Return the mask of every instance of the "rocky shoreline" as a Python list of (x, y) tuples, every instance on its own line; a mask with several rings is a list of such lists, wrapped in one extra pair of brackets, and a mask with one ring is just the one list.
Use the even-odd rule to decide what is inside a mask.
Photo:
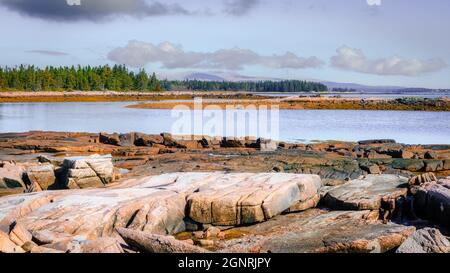
[(63, 252), (77, 253), (108, 252), (208, 252), (235, 253), (294, 252), (299, 253), (364, 252), (450, 252), (449, 234), (450, 222), (450, 145), (404, 145), (391, 140), (371, 140), (356, 142), (328, 142), (312, 144), (296, 144), (249, 138), (176, 137), (169, 134), (153, 135), (138, 133), (114, 134), (38, 132), (0, 134), (0, 252), (30, 252), (34, 253)]

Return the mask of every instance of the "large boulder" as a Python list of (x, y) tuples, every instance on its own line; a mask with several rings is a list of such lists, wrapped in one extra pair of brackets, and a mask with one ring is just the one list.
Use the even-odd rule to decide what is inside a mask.
[(444, 166), (443, 161), (439, 160), (426, 160), (424, 161), (425, 165), (425, 171), (428, 172), (434, 172), (443, 170)]
[(136, 134), (134, 145), (138, 146), (151, 147), (155, 146), (157, 144), (163, 144), (164, 140), (162, 136), (160, 135), (152, 135), (140, 134)]
[(0, 196), (9, 194), (13, 193), (17, 193), (24, 192), (26, 188), (26, 186), (23, 180), (23, 175), (25, 171), (24, 167), (19, 166), (12, 162), (0, 162)]
[(217, 177), (215, 181), (206, 185), (187, 197), (189, 217), (195, 221), (205, 224), (223, 225), (224, 226), (250, 224), (265, 221), (287, 210), (300, 202), (304, 202), (316, 196), (321, 186), (320, 176), (314, 175), (286, 174), (244, 174), (230, 174)]
[(257, 141), (258, 145), (260, 150), (264, 152), (265, 151), (273, 151), (277, 150), (278, 146), (278, 143), (275, 141), (270, 139), (266, 139), (260, 138)]
[(417, 231), (411, 236), (397, 249), (396, 253), (450, 253), (450, 242), (447, 238), (443, 236), (439, 230), (431, 228), (425, 228)]
[(99, 142), (105, 144), (118, 146), (120, 145), (120, 141), (119, 134), (115, 133), (114, 134), (110, 134), (103, 132), (102, 131), (99, 135)]
[(425, 168), (425, 164), (423, 160), (415, 159), (394, 159), (391, 164), (392, 169), (408, 170), (406, 171), (416, 172), (421, 171)]
[(27, 169), (26, 176), (29, 181), (30, 185), (36, 184), (39, 185), (39, 189), (46, 190), (53, 186), (56, 180), (54, 169), (53, 165), (49, 164), (47, 164), (45, 165), (34, 166)]
[(241, 140), (235, 137), (224, 137), (220, 143), (220, 147), (225, 148), (240, 148), (244, 147), (244, 145)]
[(96, 155), (85, 157), (74, 157), (66, 158), (63, 163), (63, 183), (65, 187), (73, 189), (78, 188), (101, 187), (113, 181), (114, 175), (114, 168), (111, 155), (102, 156)]
[(382, 201), (395, 200), (402, 196), (406, 196), (407, 192), (408, 179), (397, 175), (385, 175), (367, 175), (366, 178), (353, 180), (343, 185), (330, 190), (324, 197), (324, 204), (333, 209), (354, 210), (376, 210), (380, 209), (382, 205)]
[(432, 182), (427, 182), (418, 187), (413, 188), (412, 191), (414, 193), (414, 208), (418, 216), (422, 218), (432, 220), (444, 225), (450, 228), (450, 178)]

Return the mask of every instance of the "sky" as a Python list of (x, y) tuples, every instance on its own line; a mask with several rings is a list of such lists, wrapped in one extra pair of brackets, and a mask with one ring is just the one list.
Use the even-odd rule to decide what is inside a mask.
[(23, 64), (31, 64), (40, 66), (124, 64), (133, 69), (145, 68), (149, 72), (156, 72), (160, 77), (175, 78), (194, 72), (209, 73), (219, 75), (241, 75), (264, 78), (301, 79), (357, 83), (370, 85), (439, 88), (450, 88), (450, 0), (329, 0), (170, 0), (166, 1), (130, 0), (0, 0), (0, 66), (12, 66)]

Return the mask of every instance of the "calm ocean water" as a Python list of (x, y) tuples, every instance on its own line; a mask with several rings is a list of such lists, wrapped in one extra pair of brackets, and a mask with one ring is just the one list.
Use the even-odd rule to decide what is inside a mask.
[[(287, 141), (338, 140), (353, 141), (378, 138), (391, 138), (403, 143), (412, 144), (450, 144), (450, 112), (379, 111), (329, 110), (281, 110), (279, 114), (279, 139)], [(177, 119), (171, 116), (171, 110), (154, 110), (125, 108), (133, 102), (85, 103), (6, 103), (0, 104), (0, 132), (23, 132), (33, 130), (82, 132), (125, 132), (136, 131), (157, 134), (163, 132), (170, 132), (173, 124)]]

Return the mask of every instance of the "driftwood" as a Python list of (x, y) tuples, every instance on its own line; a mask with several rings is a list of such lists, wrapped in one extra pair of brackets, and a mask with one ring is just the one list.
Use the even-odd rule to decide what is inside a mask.
[(118, 228), (116, 229), (119, 234), (129, 245), (134, 247), (143, 252), (152, 253), (207, 253), (208, 251), (202, 248), (182, 242), (173, 238), (173, 237), (166, 236), (147, 233), (140, 231), (123, 228)]

